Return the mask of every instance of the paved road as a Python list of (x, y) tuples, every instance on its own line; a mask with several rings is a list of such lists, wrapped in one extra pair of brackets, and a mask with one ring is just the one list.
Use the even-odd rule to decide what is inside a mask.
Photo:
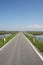
[(25, 37), (22, 33), (19, 34), (11, 41), (12, 42), (8, 44), (5, 48), (0, 51), (0, 65), (43, 65), (43, 63), (36, 53), (33, 49), (29, 44)]

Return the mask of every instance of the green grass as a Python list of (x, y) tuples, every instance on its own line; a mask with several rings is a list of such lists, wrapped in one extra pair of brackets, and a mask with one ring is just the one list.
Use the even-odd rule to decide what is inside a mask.
[(33, 35), (43, 35), (43, 31), (27, 31), (27, 33), (29, 33)]
[(29, 35), (24, 33), (24, 34), (32, 43), (33, 44), (42, 52), (43, 52), (43, 42), (38, 40), (35, 38), (35, 42), (33, 42), (33, 37), (29, 36)]
[(15, 34), (11, 34), (10, 36), (6, 37), (6, 41), (5, 43), (3, 39), (0, 39), (0, 48), (5, 45), (8, 41), (14, 37), (17, 33), (13, 33)]

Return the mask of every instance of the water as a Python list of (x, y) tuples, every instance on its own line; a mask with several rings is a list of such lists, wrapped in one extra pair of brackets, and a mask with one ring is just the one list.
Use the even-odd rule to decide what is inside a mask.
[(4, 36), (7, 37), (11, 35), (12, 34), (3, 34), (5, 35), (0, 35), (0, 39), (4, 38)]
[(42, 41), (43, 41), (43, 35), (34, 35), (27, 33), (28, 35), (34, 37), (39, 40)]
[(43, 35), (35, 35), (36, 38), (42, 41), (43, 41)]

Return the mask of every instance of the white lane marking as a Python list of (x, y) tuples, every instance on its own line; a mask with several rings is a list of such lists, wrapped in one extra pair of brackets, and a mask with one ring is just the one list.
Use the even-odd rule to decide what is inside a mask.
[(7, 42), (1, 49), (0, 47), (0, 52), (3, 48), (4, 50), (4, 47), (6, 47), (17, 35), (15, 35), (12, 39)]
[(43, 62), (43, 56), (39, 53), (35, 47), (25, 35), (24, 35), (26, 39), (34, 50), (40, 58)]

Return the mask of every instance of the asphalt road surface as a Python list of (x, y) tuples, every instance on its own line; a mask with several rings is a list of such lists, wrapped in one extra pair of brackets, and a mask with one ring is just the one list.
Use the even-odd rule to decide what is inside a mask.
[(15, 37), (14, 38), (6, 47), (4, 47), (0, 52), (0, 65), (43, 65), (43, 63), (39, 57), (30, 45), (28, 41), (26, 40), (25, 36), (21, 33), (20, 33)]

